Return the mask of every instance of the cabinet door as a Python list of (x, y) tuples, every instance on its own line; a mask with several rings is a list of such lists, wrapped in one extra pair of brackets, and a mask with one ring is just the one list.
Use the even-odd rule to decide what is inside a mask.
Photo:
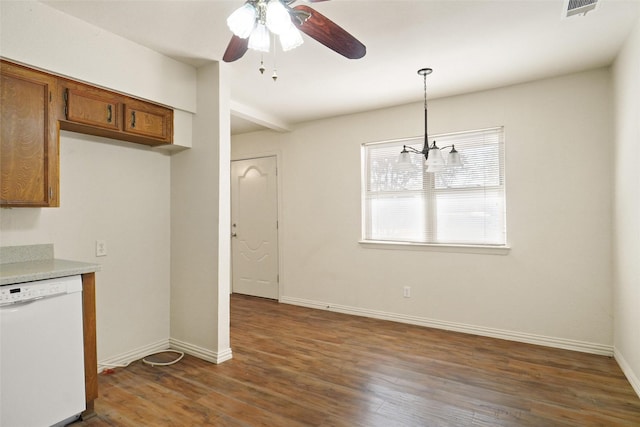
[(65, 116), (66, 120), (73, 122), (105, 129), (120, 130), (121, 104), (118, 97), (111, 95), (109, 92), (87, 86), (74, 83), (67, 83), (64, 88)]
[(11, 207), (37, 207), (58, 206), (58, 173), (59, 165), (57, 120), (53, 105), (57, 84), (55, 77), (19, 66), (2, 60), (0, 64), (0, 93), (0, 160), (1, 190), (0, 205)]
[(124, 131), (128, 133), (156, 139), (160, 142), (171, 143), (173, 138), (173, 111), (167, 108), (135, 100), (128, 100), (124, 107)]

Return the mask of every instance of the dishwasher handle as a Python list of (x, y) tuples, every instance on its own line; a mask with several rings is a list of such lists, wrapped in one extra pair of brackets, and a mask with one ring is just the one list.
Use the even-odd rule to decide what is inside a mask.
[(5, 308), (11, 308), (23, 306), (33, 303), (40, 300), (52, 298), (56, 297), (67, 294), (63, 293), (57, 293), (59, 294), (54, 294), (42, 296), (38, 296), (31, 298), (22, 300), (7, 302), (0, 303), (0, 309)]

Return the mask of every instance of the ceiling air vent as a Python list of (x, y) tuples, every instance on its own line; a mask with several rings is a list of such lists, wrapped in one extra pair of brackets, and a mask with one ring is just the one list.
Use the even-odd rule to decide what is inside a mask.
[(564, 4), (563, 17), (568, 18), (572, 16), (579, 15), (586, 15), (586, 13), (596, 8), (598, 4), (598, 0), (565, 0)]

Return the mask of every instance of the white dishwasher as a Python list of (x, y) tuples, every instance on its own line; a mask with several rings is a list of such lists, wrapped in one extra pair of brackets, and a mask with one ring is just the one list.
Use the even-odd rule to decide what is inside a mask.
[(80, 275), (11, 285), (0, 286), (0, 427), (43, 427), (64, 424), (75, 420), (85, 407), (82, 302), (82, 284)]

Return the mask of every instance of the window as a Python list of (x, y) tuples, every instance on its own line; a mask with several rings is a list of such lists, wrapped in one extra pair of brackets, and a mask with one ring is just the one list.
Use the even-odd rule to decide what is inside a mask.
[[(418, 150), (422, 150), (423, 138), (363, 144), (363, 240), (368, 241), (382, 241), (453, 245), (506, 245), (506, 237), (503, 127), (481, 130), (431, 136), (430, 140), (436, 140), (439, 147), (454, 145), (460, 153), (464, 166), (435, 173), (427, 173), (423, 155), (412, 154), (411, 165), (400, 165), (397, 160), (403, 145), (410, 146)], [(450, 150), (444, 149), (443, 155)]]

